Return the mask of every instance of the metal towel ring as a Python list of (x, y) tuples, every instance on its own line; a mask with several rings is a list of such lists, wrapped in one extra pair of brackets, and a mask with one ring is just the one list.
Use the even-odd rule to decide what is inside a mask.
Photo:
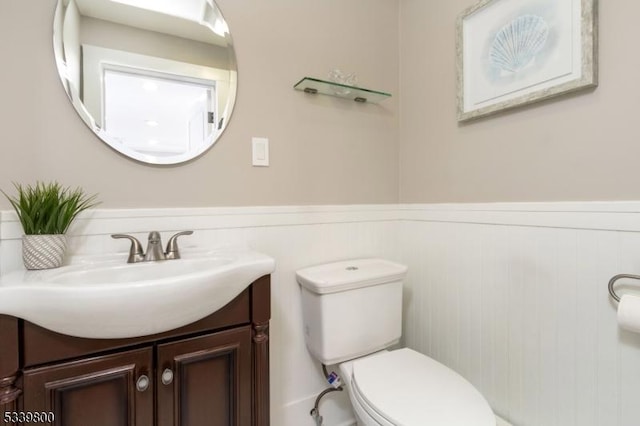
[(619, 303), (620, 302), (620, 298), (616, 293), (613, 288), (615, 282), (620, 279), (626, 279), (624, 278), (631, 279), (640, 280), (640, 275), (624, 274), (620, 274), (613, 277), (612, 277), (608, 284), (608, 287), (609, 293), (614, 300)]

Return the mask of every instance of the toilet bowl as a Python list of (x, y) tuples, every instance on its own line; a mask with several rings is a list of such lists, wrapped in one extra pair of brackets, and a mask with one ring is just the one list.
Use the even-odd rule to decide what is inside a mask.
[(426, 356), (410, 349), (404, 348), (391, 351), (382, 351), (367, 357), (339, 364), (340, 373), (349, 395), (359, 426), (425, 426), (429, 425), (450, 426), (496, 426), (496, 419), (486, 400), (469, 382), (449, 368)]
[(470, 383), (457, 373), (427, 356), (410, 349), (386, 350), (398, 343), (401, 337), (403, 280), (407, 270), (406, 266), (381, 259), (359, 259), (320, 265), (298, 270), (296, 276), (301, 288), (305, 340), (309, 353), (324, 365), (340, 365), (341, 378), (347, 388), (359, 426), (496, 426), (496, 418), (486, 400)]

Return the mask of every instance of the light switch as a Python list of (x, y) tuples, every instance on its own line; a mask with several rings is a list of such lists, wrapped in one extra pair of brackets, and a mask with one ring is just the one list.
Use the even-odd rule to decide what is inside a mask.
[(268, 138), (252, 137), (252, 162), (253, 166), (269, 166), (269, 142)]
[(260, 143), (256, 144), (256, 152), (255, 157), (256, 155), (256, 160), (260, 161), (264, 161), (266, 159), (265, 155), (265, 147), (263, 143)]

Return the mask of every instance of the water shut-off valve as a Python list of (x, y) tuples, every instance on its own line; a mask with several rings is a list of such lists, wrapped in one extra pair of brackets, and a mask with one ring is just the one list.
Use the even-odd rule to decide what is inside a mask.
[(322, 368), (327, 381), (331, 386), (320, 393), (316, 399), (314, 407), (310, 412), (310, 416), (311, 415), (315, 422), (316, 426), (322, 426), (323, 422), (323, 418), (319, 412), (319, 403), (322, 398), (327, 394), (331, 392), (339, 391), (343, 390), (341, 378), (338, 374), (334, 372), (328, 373), (325, 365), (323, 363)]

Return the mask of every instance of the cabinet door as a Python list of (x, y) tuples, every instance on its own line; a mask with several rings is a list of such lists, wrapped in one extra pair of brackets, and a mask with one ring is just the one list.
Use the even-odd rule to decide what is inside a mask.
[(55, 416), (54, 425), (67, 426), (153, 426), (154, 420), (153, 351), (151, 347), (142, 349), (27, 370), (24, 374), (24, 411), (53, 412)]
[(248, 326), (158, 346), (157, 381), (157, 404), (158, 426), (251, 426), (251, 375), (252, 371), (251, 354), (251, 328)]

